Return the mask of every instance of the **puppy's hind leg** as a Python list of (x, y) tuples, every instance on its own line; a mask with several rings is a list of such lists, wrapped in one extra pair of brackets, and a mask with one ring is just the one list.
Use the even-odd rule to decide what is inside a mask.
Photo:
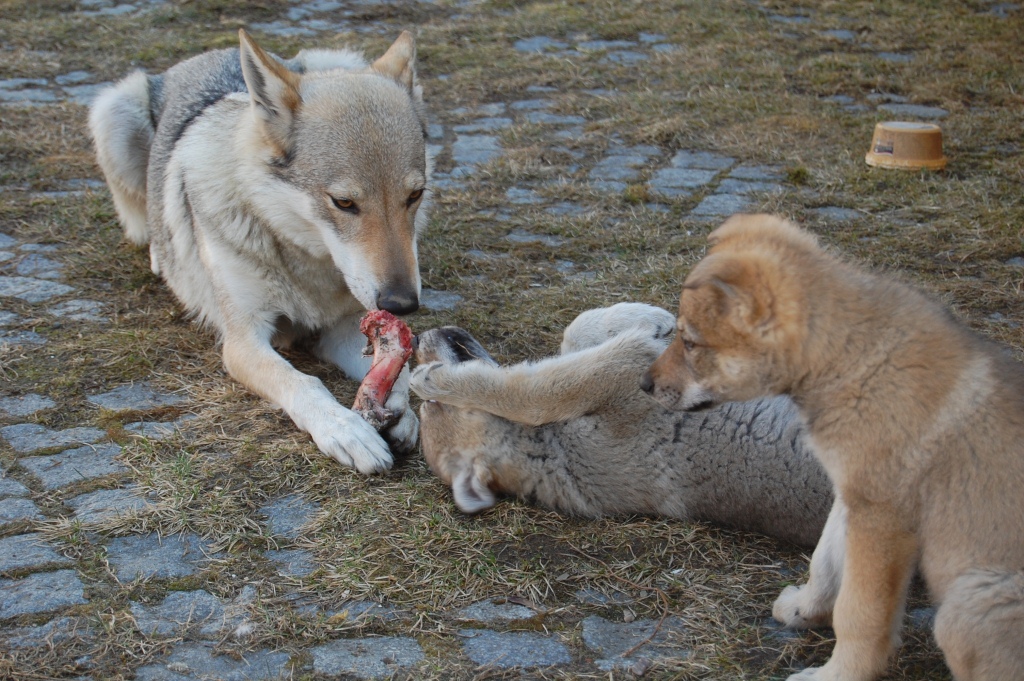
[(102, 91), (90, 108), (89, 127), (94, 141), (97, 159), (105, 177), (126, 236), (132, 243), (143, 244), (149, 241), (146, 217), (146, 196), (148, 160), (155, 131), (150, 109), (150, 78), (140, 71), (128, 76), (114, 86)]
[(847, 524), (847, 511), (841, 500), (837, 497), (831, 509), (821, 536), (811, 558), (808, 584), (801, 586), (786, 586), (773, 605), (773, 617), (789, 629), (805, 629), (829, 625), (842, 580)]
[(938, 610), (934, 631), (936, 639), (946, 658), (947, 663), (958, 681), (992, 681), (1024, 678), (1024, 571), (1008, 572), (989, 570), (971, 570), (956, 579)]

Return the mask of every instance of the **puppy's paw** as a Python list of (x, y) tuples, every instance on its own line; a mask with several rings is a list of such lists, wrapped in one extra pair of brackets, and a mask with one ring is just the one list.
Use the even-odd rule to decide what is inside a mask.
[(321, 451), (343, 465), (354, 468), (364, 474), (378, 473), (391, 468), (393, 460), (391, 453), (383, 439), (370, 424), (353, 412), (338, 405), (336, 409), (309, 420), (306, 428)]
[(788, 677), (787, 681), (824, 681), (825, 677), (820, 674), (822, 668), (818, 667), (810, 667)]
[(412, 371), (410, 382), (410, 389), (418, 395), (422, 400), (434, 400), (439, 399), (450, 393), (446, 388), (446, 373), (451, 370), (440, 362), (434, 362), (418, 366)]
[(831, 612), (825, 611), (819, 604), (815, 603), (812, 590), (807, 586), (787, 586), (781, 593), (773, 605), (773, 617), (787, 628), (792, 629), (805, 629), (828, 625), (831, 618)]
[(413, 410), (406, 408), (398, 422), (384, 433), (384, 438), (394, 454), (406, 455), (411, 453), (417, 446), (419, 430), (419, 420)]

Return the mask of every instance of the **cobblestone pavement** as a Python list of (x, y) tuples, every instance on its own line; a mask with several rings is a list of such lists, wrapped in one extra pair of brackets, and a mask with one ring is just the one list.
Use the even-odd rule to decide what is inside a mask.
[[(571, 667), (575, 673), (603, 678), (641, 675), (659, 658), (685, 659), (690, 652), (677, 641), (688, 625), (680, 618), (629, 617), (629, 602), (609, 602), (607, 595), (579, 589), (575, 603), (628, 613), (615, 619), (580, 611), (575, 623), (557, 632), (546, 631), (535, 604), (494, 597), (440, 615), (457, 625), (443, 654), (412, 633), (421, 611), (358, 599), (332, 607), (306, 600), (300, 588), (285, 594), (283, 610), (298, 623), (336, 619), (374, 622), (370, 632), (306, 646), (285, 640), (236, 655), (220, 655), (216, 646), (260, 626), (253, 603), (268, 595), (248, 586), (226, 599), (201, 588), (203, 577), (222, 553), (192, 531), (168, 536), (144, 530), (121, 536), (94, 531), (119, 517), (142, 518), (156, 499), (121, 455), (125, 442), (188, 438), (196, 413), (187, 396), (145, 379), (121, 385), (82, 389), (89, 406), (60, 429), (38, 424), (40, 417), (62, 410), (61, 395), (0, 391), (0, 437), (6, 449), (0, 487), (0, 647), (8, 656), (29, 649), (51, 648), (70, 658), (63, 660), (61, 677), (91, 679), (90, 646), (117, 617), (154, 646), (148, 662), (127, 668), (124, 675), (145, 681), (194, 679), (373, 678), (442, 671), (448, 662), (498, 675)], [(566, 93), (545, 85), (529, 85), (516, 98), (435, 112), (428, 130), (429, 152), (438, 162), (433, 185), (441, 192), (464, 191), (485, 166), (504, 154), (502, 133), (525, 123), (538, 128), (555, 170), (549, 181), (517, 184), (506, 191), (504, 207), (480, 213), (498, 223), (519, 210), (575, 219), (596, 209), (585, 201), (556, 198), (566, 183), (611, 193), (636, 192), (645, 211), (667, 212), (682, 200), (698, 197), (682, 218), (711, 223), (782, 194), (809, 191), (793, 184), (784, 168), (697, 148), (671, 150), (650, 144), (630, 144), (612, 134), (596, 159), (578, 150), (588, 136), (587, 117), (564, 106)], [(46, 352), (48, 338), (35, 327), (74, 329), (83, 334), (118, 323), (106, 303), (83, 295), (66, 275), (68, 243), (34, 243), (0, 231), (0, 343), (23, 352)], [(262, 554), (287, 584), (300, 584), (319, 568), (315, 556), (301, 543), (305, 529), (321, 510), (319, 504), (296, 491), (268, 501), (252, 517), (280, 547)], [(513, 42), (517, 54), (554, 60), (576, 59), (638, 67), (678, 47), (653, 29), (628, 39), (601, 40), (532, 35)], [(315, 0), (289, 3), (277, 18), (247, 27), (257, 35), (316, 38), (346, 30), (393, 36), (401, 26), (386, 20), (366, 24), (348, 20), (355, 10), (379, 0)], [(0, 79), (0, 109), (35, 106), (42, 115), (59, 103), (86, 105), (104, 83), (90, 71), (71, 70), (51, 78)], [(915, 54), (872, 50), (855, 30), (817, 28), (814, 10), (783, 14), (762, 10), (785, 41), (813, 32), (897, 66), (915, 59)], [(879, 113), (940, 121), (948, 114), (941, 107), (916, 105), (893, 93), (861, 95), (859, 91), (830, 96), (820, 104), (871, 118)], [(109, 584), (133, 585), (104, 612), (90, 611), (95, 567), (83, 571), (81, 552), (48, 531), (56, 521), (71, 522), (102, 563)], [(595, 276), (557, 253), (573, 237), (514, 227), (503, 238), (511, 244), (538, 244), (553, 253), (555, 270), (570, 280)], [(73, 11), (87, 17), (140, 16), (167, 6), (167, 0), (80, 0)], [(79, 200), (107, 192), (98, 174), (62, 182), (59, 189), (35, 192), (25, 186), (5, 185), (0, 191), (29, 193), (41, 199)], [(824, 223), (844, 226), (864, 218), (861, 208), (818, 201), (808, 212)], [(426, 289), (421, 302), (430, 310), (453, 310), (466, 303), (457, 292)], [(612, 88), (574, 92), (575, 101), (613, 100), (620, 95)], [(1004, 19), (1016, 16), (1018, 4), (987, 4), (984, 10)], [(464, 255), (481, 260), (506, 257), (496, 249), (473, 248)], [(926, 626), (931, 611), (918, 608), (910, 619), (918, 627)]]

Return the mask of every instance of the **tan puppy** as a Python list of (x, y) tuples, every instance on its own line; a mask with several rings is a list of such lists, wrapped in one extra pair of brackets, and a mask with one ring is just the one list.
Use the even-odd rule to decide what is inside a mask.
[(799, 589), (788, 587), (776, 602), (773, 615), (788, 626), (799, 628), (832, 622), (838, 643), (825, 667), (805, 670), (790, 679), (871, 680), (884, 670), (898, 640), (907, 587), (916, 566), (922, 573), (938, 608), (934, 633), (957, 680), (1024, 680), (1024, 368), (997, 347), (966, 329), (936, 302), (906, 285), (861, 271), (823, 252), (813, 236), (776, 217), (740, 214), (710, 234), (710, 254), (694, 268), (683, 286), (676, 338), (645, 376), (644, 387), (665, 405), (680, 410), (777, 394), (790, 394), (807, 419), (814, 450), (837, 487), (838, 499), (811, 562), (810, 583)]

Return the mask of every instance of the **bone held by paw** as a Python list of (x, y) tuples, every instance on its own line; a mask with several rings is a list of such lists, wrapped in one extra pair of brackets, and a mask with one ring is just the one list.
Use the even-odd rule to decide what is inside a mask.
[(378, 430), (384, 429), (394, 424), (402, 416), (385, 408), (385, 404), (402, 369), (412, 354), (412, 333), (406, 324), (389, 312), (382, 310), (372, 310), (360, 322), (360, 330), (368, 339), (373, 349), (372, 363), (357, 392), (352, 409)]

